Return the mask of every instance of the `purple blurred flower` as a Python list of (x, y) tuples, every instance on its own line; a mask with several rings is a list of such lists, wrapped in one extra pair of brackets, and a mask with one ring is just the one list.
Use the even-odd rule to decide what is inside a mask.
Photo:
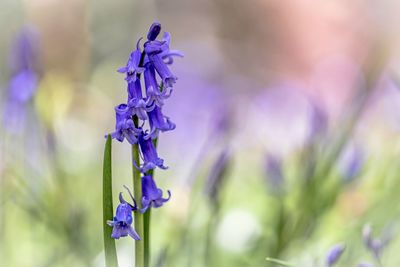
[(167, 198), (163, 198), (163, 191), (157, 187), (157, 186), (152, 176), (148, 175), (146, 175), (142, 177), (142, 209), (139, 211), (143, 213), (150, 207), (156, 208), (160, 207), (171, 198), (171, 194), (169, 190), (167, 190), (168, 196)]
[(204, 190), (207, 196), (208, 195), (212, 202), (217, 202), (218, 195), (222, 185), (224, 182), (227, 175), (227, 172), (231, 162), (231, 153), (228, 149), (224, 149), (218, 157), (211, 169), (206, 182)]
[(310, 116), (310, 124), (309, 141), (312, 141), (311, 142), (316, 138), (321, 138), (326, 132), (328, 128), (328, 115), (327, 115), (325, 110), (315, 103), (311, 103), (310, 105), (311, 109)]
[(339, 259), (343, 253), (345, 249), (345, 246), (342, 244), (338, 244), (334, 246), (329, 250), (326, 260), (327, 266), (330, 267), (334, 265)]
[(159, 158), (155, 147), (153, 143), (152, 139), (146, 139), (143, 134), (141, 134), (138, 139), (143, 158), (143, 164), (140, 168), (141, 173), (145, 173), (151, 169), (158, 167), (162, 169), (167, 169), (167, 167), (163, 165), (164, 161), (163, 159)]
[(375, 267), (375, 266), (369, 263), (361, 263), (357, 266), (360, 267)]
[(12, 77), (10, 81), (9, 88), (9, 100), (17, 102), (22, 104), (28, 102), (33, 96), (37, 88), (38, 84), (38, 77), (36, 73), (28, 69), (19, 72)]
[(339, 170), (341, 174), (341, 175), (345, 181), (350, 181), (354, 179), (361, 171), (364, 163), (364, 155), (363, 151), (361, 147), (355, 146), (354, 147), (350, 147), (346, 148), (339, 159)]
[(370, 250), (374, 256), (377, 260), (380, 260), (383, 250), (389, 243), (391, 239), (391, 236), (387, 235), (389, 236), (382, 238), (377, 238), (373, 237), (373, 233), (372, 228), (370, 225), (366, 225), (363, 227), (362, 234), (364, 244), (368, 250)]
[(266, 177), (267, 179), (267, 184), (270, 192), (274, 194), (281, 194), (283, 191), (284, 177), (282, 169), (282, 163), (281, 159), (271, 154), (267, 154), (266, 156), (264, 168)]
[(10, 58), (10, 68), (13, 73), (17, 73), (23, 70), (28, 70), (37, 71), (40, 63), (39, 60), (40, 37), (37, 29), (30, 26), (25, 26), (19, 33), (15, 39), (13, 43)]
[(38, 33), (33, 29), (26, 27), (20, 33), (15, 40), (13, 44), (10, 63), (10, 67), (12, 74), (8, 87), (8, 93), (6, 99), (4, 114), (4, 125), (9, 129), (18, 131), (18, 127), (14, 126), (21, 126), (25, 120), (26, 106), (29, 101), (33, 98), (38, 87), (39, 79), (38, 68), (39, 46)]
[[(120, 203), (117, 208), (116, 213), (112, 221), (107, 221), (107, 224), (113, 227), (113, 229), (111, 237), (115, 239), (119, 239), (121, 237), (130, 236), (136, 240), (140, 240), (139, 236), (136, 232), (131, 225), (133, 221), (132, 212), (137, 209), (135, 201), (132, 199), (134, 202), (134, 206), (124, 200), (121, 192), (119, 196)], [(132, 197), (131, 193), (129, 192), (131, 196)]]

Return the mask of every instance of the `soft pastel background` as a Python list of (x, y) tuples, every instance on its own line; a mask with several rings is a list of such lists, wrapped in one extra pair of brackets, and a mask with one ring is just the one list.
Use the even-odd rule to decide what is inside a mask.
[[(164, 172), (155, 172), (159, 186), (172, 191), (172, 199), (162, 208), (153, 212), (152, 231), (152, 266), (275, 266), (264, 259), (273, 257), (289, 261), (299, 267), (324, 266), (327, 252), (335, 243), (345, 243), (347, 248), (337, 266), (356, 266), (360, 261), (378, 264), (365, 247), (361, 235), (363, 225), (371, 224), (374, 234), (390, 241), (382, 255), (382, 266), (400, 266), (399, 216), (400, 212), (400, 93), (398, 85), (400, 72), (399, 43), (399, 2), (394, 0), (317, 1), (307, 0), (280, 1), (268, 0), (163, 1), (1, 0), (0, 5), (0, 99), (1, 117), (0, 138), (0, 266), (104, 266), (102, 231), (102, 167), (104, 134), (114, 130), (114, 106), (126, 100), (126, 86), (123, 76), (115, 70), (124, 65), (138, 38), (145, 35), (150, 24), (157, 19), (172, 36), (172, 47), (184, 52), (185, 58), (175, 60), (173, 70), (179, 79), (164, 111), (177, 125), (177, 130), (163, 134), (159, 141), (159, 154), (170, 168)], [(25, 118), (18, 129), (10, 129), (4, 121), (8, 116), (6, 107), (10, 76), (10, 57), (15, 37), (26, 27), (37, 33), (40, 50), (40, 81), (36, 94), (27, 106)], [(118, 194), (124, 184), (131, 186), (131, 164), (128, 144), (113, 142), (114, 191)], [(220, 154), (228, 150), (229, 163), (214, 199), (204, 189)], [(133, 266), (133, 241), (127, 238), (117, 241), (120, 266)]]

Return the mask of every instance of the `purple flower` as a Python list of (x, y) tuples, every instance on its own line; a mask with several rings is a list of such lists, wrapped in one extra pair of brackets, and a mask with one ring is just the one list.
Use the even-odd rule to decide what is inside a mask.
[(17, 102), (22, 104), (28, 102), (33, 96), (37, 88), (38, 84), (38, 78), (37, 74), (32, 71), (28, 69), (19, 72), (11, 78), (9, 86), (9, 100)]
[(40, 37), (38, 32), (35, 28), (28, 26), (23, 28), (15, 39), (13, 43), (10, 60), (10, 68), (13, 73), (17, 73), (23, 70), (37, 70), (39, 63), (39, 53)]
[(145, 139), (155, 139), (158, 135), (159, 131), (165, 132), (166, 131), (174, 130), (177, 126), (172, 122), (170, 121), (169, 117), (163, 115), (160, 108), (156, 105), (153, 110), (148, 113), (149, 117), (150, 131), (145, 137)]
[[(139, 48), (138, 48), (132, 52), (128, 60), (127, 65), (118, 69), (118, 72), (122, 73), (126, 73), (127, 76), (126, 76), (125, 80), (129, 83), (135, 82), (137, 79), (137, 74), (138, 74), (142, 73), (145, 69), (143, 67), (139, 67), (141, 56), (141, 52)], [(140, 40), (139, 39), (137, 46), (139, 46), (139, 44)]]
[(282, 164), (281, 159), (271, 154), (267, 154), (266, 156), (264, 169), (267, 180), (267, 184), (270, 192), (274, 194), (281, 194), (283, 190), (284, 178), (282, 168)]
[(357, 266), (360, 267), (375, 267), (375, 266), (369, 263), (361, 263)]
[(147, 64), (146, 69), (144, 73), (144, 77), (146, 89), (146, 93), (147, 97), (146, 102), (148, 105), (153, 103), (158, 106), (160, 107), (164, 105), (164, 100), (170, 97), (171, 93), (172, 93), (172, 89), (168, 91), (167, 89), (163, 90), (164, 89), (159, 86), (158, 85), (156, 79), (154, 66), (151, 64)]
[(126, 138), (130, 144), (136, 144), (138, 141), (138, 137), (141, 132), (142, 134), (142, 129), (140, 128), (136, 128), (132, 119), (132, 115), (128, 105), (124, 104), (121, 104), (115, 107), (116, 117), (116, 125), (115, 130), (111, 135), (113, 139), (117, 139), (120, 142), (124, 142), (122, 141)]
[[(119, 239), (120, 237), (124, 237), (128, 235), (132, 237), (132, 238), (136, 240), (140, 240), (139, 236), (136, 232), (131, 225), (133, 221), (132, 212), (137, 209), (135, 201), (134, 206), (127, 202), (123, 199), (122, 192), (119, 196), (120, 203), (117, 208), (116, 213), (112, 221), (107, 221), (107, 224), (113, 227), (113, 229), (111, 237), (115, 239)], [(131, 196), (132, 197), (131, 193), (129, 192)]]
[(27, 103), (32, 99), (38, 87), (39, 80), (39, 76), (37, 72), (39, 51), (38, 46), (38, 33), (30, 28), (24, 28), (21, 32), (13, 44), (13, 47), (11, 55), (10, 66), (12, 74), (9, 82), (4, 113), (4, 124), (9, 130), (17, 132), (21, 130), (25, 120)]
[(159, 158), (155, 147), (152, 140), (150, 139), (146, 139), (142, 133), (140, 136), (139, 134), (139, 145), (141, 150), (144, 163), (140, 169), (141, 173), (145, 173), (151, 169), (158, 167), (162, 169), (168, 169), (162, 164), (164, 163), (163, 159)]
[(168, 196), (167, 198), (163, 198), (163, 191), (157, 187), (155, 182), (152, 176), (148, 175), (146, 175), (142, 177), (142, 209), (140, 210), (143, 214), (147, 209), (151, 207), (156, 208), (160, 207), (171, 198), (171, 194), (169, 190), (167, 190)]
[(384, 239), (379, 238), (375, 238), (373, 237), (372, 228), (370, 225), (365, 225), (362, 232), (362, 236), (363, 238), (364, 244), (368, 250), (370, 250), (374, 256), (377, 260), (380, 260), (381, 255), (385, 247), (390, 241), (390, 237), (388, 237)]
[(342, 177), (343, 177), (344, 181), (349, 182), (353, 180), (361, 172), (365, 159), (365, 155), (363, 150), (358, 146), (348, 146), (342, 153), (340, 156), (338, 163), (339, 170)]
[(333, 266), (339, 259), (343, 253), (345, 249), (345, 246), (342, 244), (338, 244), (334, 246), (329, 250), (326, 260), (327, 264), (328, 267), (329, 267)]

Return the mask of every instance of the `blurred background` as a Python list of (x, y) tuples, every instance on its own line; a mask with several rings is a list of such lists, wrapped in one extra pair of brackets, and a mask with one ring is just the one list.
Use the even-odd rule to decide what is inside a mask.
[[(319, 1), (303, 0), (284, 1), (264, 0), (142, 1), (28, 0), (24, 1), (2, 0), (0, 4), (0, 117), (0, 266), (104, 266), (102, 227), (102, 165), (105, 134), (114, 131), (114, 107), (126, 99), (126, 81), (116, 70), (124, 65), (138, 38), (146, 35), (149, 25), (157, 19), (172, 36), (171, 48), (184, 52), (185, 58), (174, 61), (173, 70), (179, 79), (164, 111), (177, 125), (176, 130), (163, 134), (159, 141), (159, 153), (170, 169), (156, 173), (158, 186), (172, 191), (172, 198), (164, 207), (153, 211), (151, 266), (279, 266), (266, 261), (266, 257), (278, 258), (299, 267), (327, 266), (326, 258), (333, 244), (345, 244), (346, 250), (335, 266), (357, 266), (362, 262), (380, 266), (400, 266), (400, 241), (398, 237), (400, 208), (400, 93), (398, 84), (400, 72), (398, 0)], [(130, 147), (125, 143), (113, 142), (113, 172), (115, 197), (125, 184), (131, 187)], [(116, 241), (121, 267), (133, 265), (133, 240), (126, 238)]]

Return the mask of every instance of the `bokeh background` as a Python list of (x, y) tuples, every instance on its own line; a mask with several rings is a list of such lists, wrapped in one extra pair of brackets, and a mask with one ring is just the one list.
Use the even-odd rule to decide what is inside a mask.
[[(279, 258), (300, 267), (323, 266), (330, 247), (338, 243), (346, 244), (346, 249), (337, 266), (356, 266), (363, 261), (379, 266), (400, 266), (399, 248), (400, 182), (400, 93), (398, 84), (400, 72), (398, 13), (400, 2), (393, 0), (318, 1), (304, 0), (283, 1), (265, 0), (142, 1), (28, 0), (24, 1), (2, 0), (0, 4), (0, 82), (1, 95), (0, 206), (0, 266), (104, 266), (102, 231), (102, 165), (105, 134), (113, 131), (115, 124), (113, 107), (126, 100), (126, 82), (116, 70), (125, 64), (139, 37), (144, 36), (153, 20), (159, 20), (172, 37), (172, 48), (181, 50), (186, 56), (175, 61), (173, 70), (179, 79), (164, 111), (177, 125), (176, 130), (163, 134), (159, 141), (159, 153), (169, 167), (168, 171), (156, 172), (159, 186), (172, 192), (172, 200), (152, 214), (152, 266), (278, 266), (267, 261), (266, 257)], [(34, 91), (17, 113), (9, 108), (16, 47), (21, 33), (30, 35), (36, 48), (34, 69), (38, 80)], [(113, 142), (113, 169), (115, 197), (125, 184), (131, 186), (130, 147), (125, 143)], [(120, 266), (133, 266), (133, 241), (127, 238), (117, 241)], [(378, 258), (365, 243), (361, 233), (367, 224), (372, 228), (374, 237), (382, 243)]]

